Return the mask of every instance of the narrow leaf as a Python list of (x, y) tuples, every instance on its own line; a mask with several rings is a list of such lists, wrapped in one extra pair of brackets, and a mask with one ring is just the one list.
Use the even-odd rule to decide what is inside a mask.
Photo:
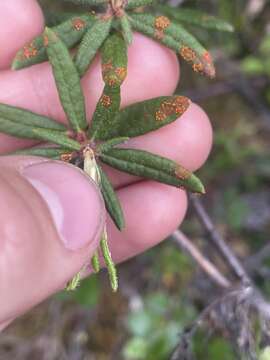
[[(21, 126), (25, 125), (27, 126), (38, 127), (48, 129), (57, 130), (61, 130), (65, 131), (66, 129), (65, 125), (59, 123), (47, 117), (40, 115), (34, 113), (28, 110), (4, 104), (0, 104), (0, 120), (3, 126), (5, 121), (14, 122)], [(5, 132), (5, 128), (2, 128), (1, 131)]]
[(126, 4), (125, 9), (129, 10), (132, 9), (136, 9), (134, 8), (150, 5), (155, 1), (153, 0), (128, 0), (127, 2), (127, 6)]
[(68, 149), (76, 151), (79, 151), (81, 147), (80, 143), (74, 140), (69, 138), (65, 133), (55, 130), (49, 130), (38, 128), (34, 129), (32, 129), (32, 131), (37, 137), (38, 138), (47, 141), (51, 143), (56, 144)]
[(121, 85), (125, 79), (127, 74), (127, 47), (123, 37), (119, 34), (115, 33), (109, 36), (104, 43), (101, 49), (102, 69), (102, 73), (103, 79), (106, 84), (111, 87), (117, 87)]
[(66, 155), (70, 154), (70, 150), (69, 149), (59, 148), (48, 148), (42, 147), (44, 148), (39, 148), (35, 147), (37, 148), (23, 149), (25, 150), (19, 150), (9, 154), (10, 155), (19, 155), (36, 156), (49, 158), (56, 159), (56, 158), (61, 159), (61, 155)]
[(186, 8), (179, 8), (172, 7), (165, 5), (159, 5), (158, 8), (161, 12), (171, 17), (176, 21), (185, 22), (185, 23), (205, 28), (211, 30), (233, 32), (234, 30), (233, 26), (227, 22), (214, 16), (202, 12), (197, 10)]
[(120, 20), (122, 31), (123, 36), (127, 45), (130, 45), (132, 43), (133, 35), (131, 25), (129, 20), (126, 14), (122, 15), (124, 16), (121, 16)]
[(65, 12), (60, 11), (62, 12), (53, 11), (49, 9), (45, 8), (46, 9), (42, 8), (45, 19), (45, 22), (46, 26), (51, 27), (55, 27), (60, 24), (74, 17), (77, 18), (85, 15), (82, 14), (84, 13)]
[(115, 224), (120, 231), (124, 228), (125, 224), (123, 212), (118, 198), (109, 180), (106, 175), (103, 171), (101, 167), (99, 167), (100, 179), (101, 191), (105, 202), (106, 208)]
[(191, 192), (200, 193), (205, 193), (204, 187), (199, 179), (193, 174), (175, 162), (166, 158), (146, 152), (146, 151), (130, 149), (111, 149), (108, 153), (100, 155), (100, 160), (105, 163), (117, 169), (139, 177), (147, 178), (155, 180), (159, 182), (175, 186), (181, 188), (183, 187)]
[(190, 100), (183, 96), (164, 96), (137, 103), (129, 106), (117, 113), (113, 120), (111, 120), (111, 125), (96, 134), (96, 138), (100, 140), (106, 140), (117, 137), (135, 137), (155, 130), (174, 121), (182, 115), (188, 108), (190, 104)]
[(96, 21), (92, 27), (87, 31), (83, 38), (82, 42), (81, 42), (77, 53), (75, 59), (75, 63), (80, 75), (83, 76), (97, 52), (107, 37), (110, 31), (112, 22), (112, 18), (101, 18)]
[(98, 146), (97, 151), (99, 153), (105, 152), (118, 145), (127, 142), (129, 139), (129, 137), (117, 137), (119, 138), (114, 138), (103, 143)]
[[(74, 47), (80, 40), (87, 30), (91, 27), (95, 20), (95, 16), (91, 14), (85, 15), (72, 17), (64, 22), (52, 28), (52, 29), (62, 40), (68, 48)], [(47, 60), (47, 55), (46, 50), (44, 44), (43, 35), (40, 35), (24, 46), (16, 55), (12, 64), (12, 69), (17, 70), (24, 68), (28, 66), (43, 62)]]
[(79, 75), (67, 48), (60, 38), (51, 30), (47, 28), (44, 34), (44, 40), (47, 45), (47, 53), (52, 66), (58, 92), (63, 108), (72, 127), (77, 132), (79, 132), (87, 127), (84, 98), (81, 87)]
[(97, 104), (92, 120), (89, 131), (89, 135), (96, 139), (103, 139), (108, 130), (111, 126), (113, 120), (120, 107), (120, 87), (110, 87), (109, 85), (105, 85), (103, 92)]
[(191, 64), (194, 71), (204, 74), (212, 78), (215, 76), (215, 70), (211, 56), (207, 50), (186, 30), (179, 24), (174, 23), (165, 16), (155, 16), (148, 14), (131, 14), (132, 22), (132, 26), (137, 30), (149, 36), (159, 42), (174, 50), (177, 53), (186, 61)]

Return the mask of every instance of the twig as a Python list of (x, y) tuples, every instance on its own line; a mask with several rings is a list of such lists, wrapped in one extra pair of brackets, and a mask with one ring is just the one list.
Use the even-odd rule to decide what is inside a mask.
[(241, 281), (241, 282), (246, 284), (250, 284), (253, 282), (249, 276), (239, 260), (216, 229), (212, 221), (198, 197), (194, 195), (191, 195), (190, 198), (195, 211), (198, 218), (203, 226), (206, 230), (209, 235), (209, 238), (213, 244), (219, 251), (219, 252), (228, 264), (235, 274)]
[(186, 235), (179, 230), (176, 230), (172, 235), (175, 243), (184, 251), (189, 254), (217, 285), (224, 288), (228, 288), (231, 284), (220, 272), (216, 267), (216, 266), (209, 261), (192, 242), (188, 239)]

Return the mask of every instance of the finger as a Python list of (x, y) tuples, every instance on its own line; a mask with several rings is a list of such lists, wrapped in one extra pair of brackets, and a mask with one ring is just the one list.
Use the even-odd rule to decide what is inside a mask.
[(0, 227), (0, 324), (17, 316), (64, 286), (68, 280), (88, 262), (98, 243), (104, 224), (104, 212), (103, 202), (95, 184), (82, 172), (71, 165), (34, 158), (18, 157), (2, 157), (0, 161), (1, 172), (0, 177), (1, 210)]
[[(159, 96), (172, 94), (178, 82), (179, 70), (178, 62), (174, 53), (150, 39), (141, 35), (135, 34), (133, 43), (129, 48), (128, 76), (123, 86), (122, 93), (122, 106), (149, 98)], [(52, 73), (51, 68), (48, 63), (43, 63), (17, 72), (7, 71), (2, 73), (0, 77), (0, 101), (7, 104), (22, 107), (38, 113), (49, 116), (54, 119), (64, 122), (65, 116), (60, 103)], [(88, 117), (90, 119), (103, 88), (103, 83), (101, 75), (101, 66), (99, 57), (97, 57), (83, 80), (83, 86), (86, 99), (86, 105)], [(14, 140), (13, 138), (0, 134), (0, 152), (12, 151), (19, 146), (28, 144), (30, 142)], [(158, 87), (152, 85), (158, 83)]]
[(15, 55), (18, 49), (22, 47), (27, 42), (37, 35), (41, 33), (44, 25), (42, 12), (36, 0), (1, 0), (0, 5), (0, 21), (1, 25), (0, 38), (0, 70), (10, 67), (11, 62)]
[(118, 195), (124, 211), (126, 222), (126, 228), (121, 232), (117, 230), (114, 224), (109, 220), (108, 230), (110, 246), (113, 258), (117, 262), (122, 261), (135, 255), (155, 245), (168, 236), (177, 228), (182, 221), (185, 215), (187, 207), (187, 201), (185, 192), (176, 188), (150, 181), (145, 181), (128, 186), (118, 191)]
[[(176, 121), (155, 131), (139, 137), (134, 138), (129, 140), (125, 147), (132, 148), (142, 149), (173, 160), (179, 163), (191, 171), (194, 171), (201, 167), (208, 157), (212, 144), (212, 128), (208, 117), (204, 111), (197, 105), (192, 103), (186, 112)], [(104, 166), (105, 169), (115, 187), (118, 188), (133, 182), (138, 179), (131, 175), (118, 171), (107, 166)]]

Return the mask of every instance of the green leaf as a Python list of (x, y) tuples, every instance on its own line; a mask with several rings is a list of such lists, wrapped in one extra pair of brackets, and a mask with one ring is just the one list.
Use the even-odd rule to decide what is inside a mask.
[[(9, 105), (4, 104), (0, 104), (0, 120), (3, 127), (5, 121), (13, 122), (19, 125), (23, 126), (23, 125), (27, 126), (38, 127), (48, 129), (57, 130), (61, 130), (65, 131), (66, 129), (65, 125), (59, 123), (47, 117), (33, 113), (33, 112), (18, 107), (14, 107)], [(5, 128), (1, 127), (1, 131), (5, 132)]]
[(9, 105), (0, 104), (0, 132), (8, 134), (12, 136), (30, 139), (40, 139), (40, 136), (33, 130), (40, 129), (46, 131), (56, 131), (62, 135), (66, 129), (63, 125), (57, 123), (50, 119), (30, 112), (19, 108), (8, 106)]
[(122, 31), (123, 36), (127, 45), (130, 45), (132, 43), (133, 35), (131, 25), (127, 15), (125, 13), (124, 15), (120, 17), (120, 20)]
[(111, 124), (96, 134), (96, 138), (100, 140), (106, 140), (117, 137), (133, 137), (141, 135), (157, 129), (174, 121), (182, 115), (186, 111), (190, 104), (189, 99), (183, 96), (163, 96), (134, 104), (129, 106), (117, 113), (115, 117), (111, 120)]
[(120, 87), (110, 87), (109, 85), (105, 85), (103, 92), (97, 104), (91, 123), (89, 130), (89, 135), (96, 139), (101, 139), (107, 132), (108, 128), (111, 128), (111, 124), (116, 114), (119, 110), (120, 106)]
[(119, 138), (114, 138), (105, 142), (101, 144), (97, 147), (97, 152), (100, 153), (105, 152), (118, 145), (128, 141), (129, 139), (129, 137), (117, 137)]
[(86, 33), (83, 38), (82, 42), (81, 42), (77, 53), (75, 59), (75, 63), (80, 75), (83, 76), (97, 52), (107, 37), (110, 31), (112, 22), (112, 18), (103, 18), (98, 19), (94, 24)]
[(155, 1), (153, 0), (128, 0), (127, 2), (127, 6), (126, 4), (125, 9), (129, 10), (132, 9), (139, 7), (150, 5)]
[[(94, 22), (95, 16), (91, 14), (85, 15), (72, 17), (68, 20), (52, 28), (52, 29), (62, 40), (68, 48), (71, 48), (77, 44), (85, 33), (92, 25)], [(12, 64), (12, 69), (17, 70), (24, 68), (28, 66), (43, 62), (47, 60), (47, 56), (46, 49), (44, 45), (43, 35), (40, 35), (24, 46), (16, 55)]]
[(201, 27), (212, 30), (222, 31), (233, 32), (234, 30), (233, 26), (227, 22), (214, 16), (202, 12), (197, 10), (185, 8), (179, 8), (172, 7), (165, 5), (159, 5), (158, 8), (161, 12), (173, 18), (174, 20)]
[(43, 157), (56, 159), (57, 158), (61, 159), (61, 155), (70, 153), (70, 151), (69, 149), (59, 148), (48, 148), (42, 147), (44, 148), (39, 148), (35, 147), (37, 148), (23, 149), (25, 150), (19, 150), (9, 154), (10, 155), (19, 155), (38, 156)]
[(69, 138), (65, 133), (55, 130), (50, 130), (38, 128), (33, 128), (32, 131), (36, 136), (38, 138), (52, 143), (57, 144), (65, 148), (75, 151), (79, 151), (81, 147), (80, 143), (74, 140)]
[(191, 64), (194, 71), (200, 73), (204, 74), (212, 78), (215, 76), (215, 70), (211, 56), (207, 50), (186, 30), (179, 24), (174, 23), (165, 16), (155, 16), (148, 14), (131, 14), (130, 16), (132, 20), (132, 26), (137, 30), (149, 36), (155, 40), (165, 45), (173, 50), (178, 54), (186, 61)]
[(125, 227), (125, 224), (123, 212), (118, 198), (109, 180), (106, 175), (103, 171), (101, 167), (99, 166), (100, 181), (101, 189), (102, 194), (104, 199), (106, 208), (115, 224), (120, 231)]
[(165, 158), (142, 150), (126, 149), (112, 149), (107, 153), (100, 154), (100, 160), (105, 163), (117, 169), (139, 177), (147, 178), (155, 180), (159, 182), (181, 188), (183, 187), (191, 192), (200, 193), (205, 193), (204, 187), (199, 179), (193, 174), (174, 161)]
[(46, 28), (44, 35), (44, 40), (47, 44), (47, 53), (52, 66), (58, 92), (63, 108), (72, 127), (77, 132), (79, 132), (87, 127), (84, 98), (80, 82), (80, 78), (76, 68), (70, 56), (68, 49), (62, 41), (53, 31), (48, 28)]
[(62, 11), (61, 12), (53, 11), (49, 9), (45, 8), (46, 9), (42, 9), (45, 18), (45, 22), (46, 26), (50, 27), (54, 27), (66, 21), (71, 19), (73, 17), (79, 17), (84, 16), (83, 13), (68, 12)]
[(127, 47), (123, 37), (122, 38), (121, 34), (114, 33), (107, 38), (103, 45), (101, 49), (102, 71), (103, 80), (108, 86), (113, 87), (117, 87), (121, 85), (125, 79), (127, 74)]

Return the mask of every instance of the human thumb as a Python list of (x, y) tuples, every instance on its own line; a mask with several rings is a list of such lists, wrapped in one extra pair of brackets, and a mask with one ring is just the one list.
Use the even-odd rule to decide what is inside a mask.
[(39, 158), (16, 156), (8, 156), (0, 158), (0, 295), (0, 324), (4, 324), (24, 312), (64, 286), (83, 265), (89, 261), (98, 243), (104, 224), (105, 212), (103, 202), (98, 189), (91, 179), (80, 170), (71, 165)]

